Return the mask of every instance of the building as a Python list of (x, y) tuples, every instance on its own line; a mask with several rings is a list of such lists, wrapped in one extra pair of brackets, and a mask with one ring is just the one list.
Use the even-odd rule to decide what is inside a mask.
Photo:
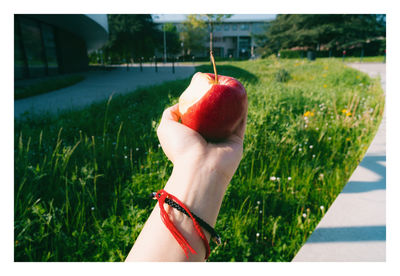
[(107, 15), (83, 14), (20, 14), (14, 16), (14, 79), (20, 79), (49, 76), (59, 74), (83, 71), (88, 69), (88, 51), (97, 49), (104, 45), (108, 39), (108, 24)]
[[(213, 39), (213, 46), (214, 56), (227, 58), (231, 57), (236, 58), (245, 58), (254, 57), (257, 46), (255, 38), (255, 35), (260, 34), (265, 32), (271, 20), (275, 19), (275, 15), (267, 14), (235, 14), (219, 23), (214, 26)], [(161, 30), (163, 23), (173, 23), (177, 28), (178, 32), (182, 31), (183, 27), (182, 22), (186, 20), (186, 15), (178, 15), (158, 14), (153, 16), (154, 22), (159, 24)], [(204, 51), (195, 53), (196, 56), (201, 57), (209, 56), (208, 47), (209, 49), (209, 41), (204, 41)]]

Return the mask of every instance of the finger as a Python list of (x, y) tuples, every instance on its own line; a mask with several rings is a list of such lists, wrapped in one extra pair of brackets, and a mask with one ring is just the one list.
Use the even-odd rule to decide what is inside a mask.
[(234, 134), (238, 136), (243, 140), (244, 140), (244, 138), (247, 122), (247, 108), (245, 112), (245, 113), (241, 121), (237, 127), (236, 128), (234, 132)]
[(175, 127), (172, 125), (178, 124), (179, 118), (179, 111), (177, 115), (176, 109), (177, 111), (177, 105), (175, 105), (165, 109), (162, 115), (160, 123), (157, 130), (158, 137), (163, 136), (162, 134), (164, 129), (169, 129)]
[(179, 108), (178, 104), (176, 104), (172, 106), (165, 109), (163, 113), (161, 122), (166, 121), (173, 121), (178, 122), (180, 118)]

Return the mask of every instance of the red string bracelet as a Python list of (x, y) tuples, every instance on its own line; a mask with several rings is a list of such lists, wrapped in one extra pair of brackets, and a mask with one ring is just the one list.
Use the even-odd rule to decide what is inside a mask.
[(157, 192), (155, 197), (158, 201), (159, 205), (161, 218), (163, 222), (177, 241), (184, 251), (187, 258), (189, 257), (188, 252), (190, 251), (193, 255), (198, 253), (191, 247), (189, 243), (186, 239), (174, 225), (171, 221), (164, 207), (165, 200), (168, 198), (173, 200), (179, 204), (187, 213), (191, 218), (197, 233), (203, 241), (204, 245), (206, 249), (206, 254), (205, 259), (209, 258), (210, 252), (210, 247), (208, 241), (199, 224), (196, 220), (193, 215), (190, 211), (179, 199), (162, 189)]

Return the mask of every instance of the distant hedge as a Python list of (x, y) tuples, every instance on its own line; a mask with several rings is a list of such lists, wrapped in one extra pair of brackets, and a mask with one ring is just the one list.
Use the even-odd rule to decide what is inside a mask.
[[(385, 43), (382, 41), (374, 41), (367, 44), (364, 48), (364, 52), (363, 56), (373, 56), (384, 55), (385, 47)], [(307, 58), (307, 51), (298, 50), (294, 50), (284, 49), (279, 52), (281, 58), (287, 58), (291, 59), (292, 58), (296, 59), (301, 58)], [(343, 57), (343, 50), (324, 50), (322, 51), (314, 51), (317, 58), (320, 57)], [(361, 57), (362, 47), (356, 47), (358, 48), (346, 49), (346, 57)]]

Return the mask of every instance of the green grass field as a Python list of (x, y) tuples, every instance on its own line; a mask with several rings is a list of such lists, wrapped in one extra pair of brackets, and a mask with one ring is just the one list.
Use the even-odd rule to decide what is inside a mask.
[[(367, 75), (347, 67), (339, 60), (278, 60), (272, 59), (217, 64), (219, 74), (236, 77), (243, 83), (248, 93), (249, 109), (243, 159), (229, 187), (223, 202), (216, 226), (222, 237), (222, 245), (211, 244), (212, 250), (209, 261), (290, 261), (306, 240), (340, 191), (363, 156), (375, 133), (382, 117), (384, 105), (384, 96), (378, 80), (370, 79)], [(158, 142), (156, 131), (163, 110), (178, 101), (179, 96), (189, 84), (190, 79), (140, 89), (130, 95), (118, 96), (80, 111), (66, 112), (58, 116), (27, 117), (15, 123), (15, 156), (14, 231), (15, 261), (123, 261), (156, 203), (148, 198), (149, 193), (164, 186), (172, 169)], [(211, 66), (197, 66), (198, 71), (211, 72)]]
[(84, 76), (78, 75), (70, 75), (66, 76), (59, 76), (49, 77), (43, 80), (39, 80), (29, 85), (19, 85), (21, 86), (16, 85), (14, 88), (14, 99), (16, 100), (38, 95), (50, 92), (59, 89), (73, 85), (83, 80), (84, 80)]

